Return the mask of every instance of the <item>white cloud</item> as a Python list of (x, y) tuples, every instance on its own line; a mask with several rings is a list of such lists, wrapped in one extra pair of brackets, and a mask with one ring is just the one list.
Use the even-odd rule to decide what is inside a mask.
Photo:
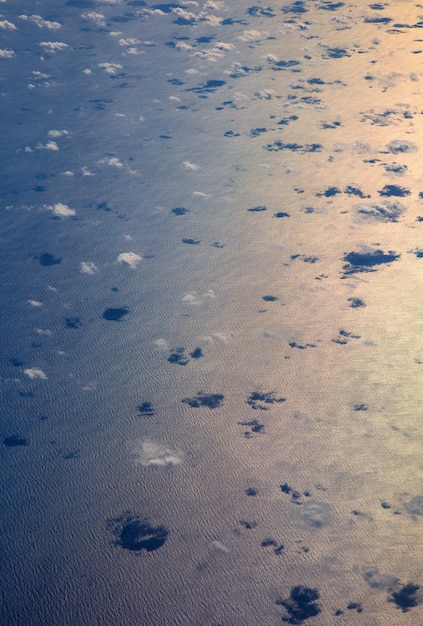
[(176, 49), (185, 51), (193, 49), (191, 45), (186, 43), (187, 42), (180, 41), (175, 44), (175, 49)]
[(182, 301), (184, 303), (196, 306), (198, 306), (209, 300), (213, 299), (216, 297), (213, 290), (209, 289), (203, 294), (199, 294), (195, 291), (193, 292), (189, 292), (183, 296)]
[(87, 68), (83, 70), (83, 73), (87, 75), (91, 75), (92, 74), (92, 70), (88, 68)]
[(168, 341), (163, 338), (159, 338), (154, 341), (155, 348), (156, 347), (161, 350), (167, 350), (169, 349), (169, 345)]
[(61, 203), (57, 203), (52, 206), (46, 205), (45, 204), (45, 208), (50, 211), (55, 215), (59, 217), (68, 217), (73, 216), (77, 213), (76, 212), (75, 210), (70, 208), (68, 205)]
[(106, 158), (106, 157), (104, 158), (97, 162), (98, 163), (96, 164), (112, 166), (110, 167), (122, 168), (123, 166), (122, 162), (116, 157)]
[(196, 164), (189, 161), (183, 161), (183, 165), (186, 169), (195, 171), (201, 168), (200, 167), (200, 166)]
[(94, 273), (98, 271), (98, 269), (95, 264), (96, 263), (90, 262), (80, 262), (80, 273), (89, 275), (93, 275)]
[(50, 78), (51, 76), (45, 73), (41, 73), (43, 72), (33, 70), (31, 73), (33, 77), (33, 80), (42, 80)]
[(137, 254), (133, 252), (128, 252), (126, 253), (122, 253), (118, 255), (117, 259), (119, 263), (123, 263), (128, 265), (133, 269), (135, 269), (142, 260), (142, 257)]
[(127, 46), (139, 44), (141, 43), (141, 41), (135, 38), (121, 38), (119, 41), (119, 45), (123, 46)]
[(171, 449), (164, 445), (156, 443), (148, 439), (139, 439), (128, 443), (128, 447), (135, 456), (135, 463), (140, 464), (146, 467), (163, 467), (172, 468), (182, 464), (185, 455), (181, 449)]
[(6, 30), (15, 30), (17, 29), (15, 25), (7, 20), (4, 20), (0, 21), (0, 28)]
[(211, 547), (216, 551), (222, 554), (228, 554), (230, 553), (230, 549), (220, 542), (216, 540), (215, 540), (211, 542)]
[(234, 339), (236, 335), (234, 331), (220, 331), (216, 332), (209, 336), (204, 336), (200, 339), (210, 344), (220, 343), (224, 343), (226, 344), (230, 342)]
[(50, 336), (54, 333), (49, 329), (46, 329), (36, 328), (35, 331), (38, 334), (44, 336)]
[[(259, 31), (253, 29), (251, 30), (244, 30), (242, 34), (237, 38), (241, 40), (241, 41), (248, 42), (256, 42), (261, 40), (264, 34)], [(276, 61), (276, 58), (272, 59)], [(268, 60), (270, 59), (267, 56)]]
[(24, 370), (24, 374), (28, 376), (31, 379), (39, 379), (46, 380), (47, 378), (46, 374), (39, 368), (35, 367), (33, 368), (29, 368)]
[(40, 144), (42, 143), (37, 144), (37, 149), (44, 149), (53, 151), (57, 151), (60, 149), (55, 141), (50, 141), (45, 144), (46, 145)]
[(15, 54), (14, 50), (10, 49), (0, 49), (0, 58), (12, 58)]
[(103, 62), (105, 63), (99, 63), (98, 66), (99, 67), (103, 69), (108, 73), (114, 75), (116, 74), (118, 70), (122, 69), (122, 64)]
[(70, 177), (74, 176), (74, 172), (70, 171), (71, 170), (67, 170), (63, 172), (60, 174), (66, 176)]
[(91, 172), (86, 165), (81, 168), (82, 174), (84, 176), (95, 176), (96, 174)]
[(57, 138), (65, 136), (69, 136), (69, 131), (62, 129), (64, 130), (54, 130), (54, 129), (48, 131), (48, 136), (53, 138)]
[(94, 21), (94, 23), (98, 26), (105, 26), (106, 22), (105, 21), (105, 17), (102, 13), (98, 13), (93, 11), (92, 12), (88, 12), (83, 14), (81, 14), (81, 18), (88, 20)]
[(29, 16), (24, 14), (19, 16), (20, 19), (31, 22), (35, 24), (41, 28), (46, 28), (52, 30), (56, 30), (61, 28), (61, 24), (58, 22), (51, 21), (43, 19), (40, 15), (31, 15)]
[(30, 299), (27, 301), (31, 306), (36, 307), (40, 307), (42, 306), (42, 302), (36, 300)]
[(49, 51), (63, 50), (69, 47), (67, 43), (61, 42), (40, 42), (39, 46), (46, 49), (51, 50)]

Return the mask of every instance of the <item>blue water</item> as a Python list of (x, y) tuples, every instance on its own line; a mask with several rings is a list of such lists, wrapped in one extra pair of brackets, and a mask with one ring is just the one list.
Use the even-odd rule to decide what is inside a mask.
[(308, 1), (250, 5), (244, 1), (165, 3), (117, 0), (0, 1), (1, 213), (1, 379), (0, 472), (2, 488), (0, 535), (2, 558), (0, 622), (6, 626), (184, 625), (363, 624), (422, 624), (421, 365), (420, 317), (422, 192), (419, 159), (421, 140), (420, 7), (408, 2), (366, 5)]

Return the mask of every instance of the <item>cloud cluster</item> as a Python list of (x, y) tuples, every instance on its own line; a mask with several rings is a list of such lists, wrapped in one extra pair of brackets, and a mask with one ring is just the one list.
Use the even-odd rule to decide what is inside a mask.
[(19, 16), (19, 19), (26, 21), (31, 22), (35, 24), (40, 28), (46, 28), (50, 30), (56, 30), (60, 29), (62, 25), (59, 22), (46, 20), (38, 15), (27, 15), (23, 14)]
[(63, 42), (59, 42), (55, 41), (57, 42), (40, 42), (39, 46), (47, 50), (52, 52), (56, 51), (60, 51), (64, 50), (69, 47), (69, 45)]

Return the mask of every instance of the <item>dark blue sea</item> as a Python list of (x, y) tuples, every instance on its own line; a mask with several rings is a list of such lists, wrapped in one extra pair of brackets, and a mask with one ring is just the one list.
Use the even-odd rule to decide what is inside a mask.
[(407, 0), (378, 3), (307, 0), (250, 3), (244, 0), (190, 0), (158, 4), (145, 0), (0, 0), (0, 257), (1, 302), (0, 531), (0, 625), (5, 626), (272, 626), (285, 623), (312, 626), (420, 626), (423, 622), (422, 298), (423, 288), (423, 6)]

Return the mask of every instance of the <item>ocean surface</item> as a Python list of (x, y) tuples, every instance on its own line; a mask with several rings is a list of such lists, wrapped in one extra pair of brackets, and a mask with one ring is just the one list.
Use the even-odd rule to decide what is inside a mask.
[(320, 0), (151, 2), (147, 0), (0, 0), (1, 315), (0, 528), (0, 624), (7, 626), (269, 626), (286, 623), (313, 626), (420, 626), (423, 622), (423, 295), (423, 5), (409, 0), (377, 3)]

